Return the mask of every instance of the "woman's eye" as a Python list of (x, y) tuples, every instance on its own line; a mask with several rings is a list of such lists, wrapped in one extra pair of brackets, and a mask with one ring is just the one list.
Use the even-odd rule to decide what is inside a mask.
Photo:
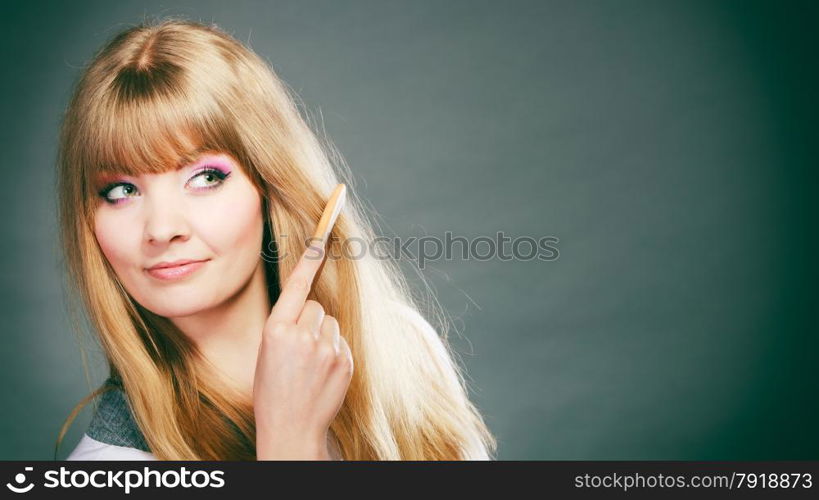
[[(222, 185), (230, 173), (211, 167), (202, 170), (192, 177), (188, 182), (194, 190), (199, 191), (213, 189), (217, 188)], [(137, 190), (133, 184), (121, 182), (109, 184), (99, 192), (101, 197), (111, 204), (117, 204), (126, 198), (136, 196)]]
[(211, 189), (217, 187), (223, 183), (223, 182), (230, 174), (214, 168), (209, 168), (200, 172), (191, 179), (191, 182), (196, 189)]
[(136, 192), (136, 188), (132, 184), (122, 183), (118, 183), (107, 186), (99, 194), (110, 203), (116, 204), (121, 200), (132, 195)]

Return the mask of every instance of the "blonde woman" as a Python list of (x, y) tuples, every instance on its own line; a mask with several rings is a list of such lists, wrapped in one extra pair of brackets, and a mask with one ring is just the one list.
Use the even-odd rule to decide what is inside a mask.
[(344, 259), (344, 241), (372, 242), (375, 234), (354, 197), (349, 198), (318, 258), (308, 258), (305, 247), (339, 178), (330, 156), (298, 111), (296, 100), (261, 57), (214, 25), (172, 19), (131, 27), (112, 38), (83, 70), (63, 119), (58, 166), (60, 219), (70, 297), (76, 297), (107, 358), (111, 377), (77, 406), (61, 428), (56, 447), (82, 407), (99, 396), (91, 424), (68, 459), (225, 460), (489, 460), (497, 444), (468, 395), (467, 384), (448, 344), (424, 319), (395, 263), (365, 253)]

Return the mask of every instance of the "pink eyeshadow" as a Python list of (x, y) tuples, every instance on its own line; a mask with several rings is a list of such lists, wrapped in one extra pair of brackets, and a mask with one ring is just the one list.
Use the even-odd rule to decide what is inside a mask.
[(226, 173), (231, 172), (233, 167), (231, 162), (222, 156), (210, 154), (212, 155), (205, 155), (189, 166), (192, 169), (196, 169), (207, 166), (211, 166), (221, 168)]

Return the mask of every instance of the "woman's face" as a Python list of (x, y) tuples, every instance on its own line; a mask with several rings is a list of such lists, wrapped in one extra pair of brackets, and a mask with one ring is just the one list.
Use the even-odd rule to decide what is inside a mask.
[[(260, 195), (239, 165), (230, 155), (211, 153), (178, 170), (136, 177), (120, 176), (97, 179), (99, 198), (95, 218), (95, 235), (105, 256), (113, 268), (123, 286), (138, 303), (155, 314), (170, 318), (188, 316), (221, 304), (238, 293), (256, 272), (263, 272), (260, 254), (263, 237), (263, 215)], [(163, 262), (172, 263), (182, 260), (200, 261), (192, 265), (151, 271), (153, 267)]]

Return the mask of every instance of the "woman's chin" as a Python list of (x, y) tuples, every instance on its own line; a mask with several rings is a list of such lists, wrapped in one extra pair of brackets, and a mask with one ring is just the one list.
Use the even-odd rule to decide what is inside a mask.
[(208, 309), (210, 305), (201, 300), (193, 300), (189, 297), (185, 298), (180, 297), (176, 300), (169, 296), (167, 300), (157, 301), (155, 298), (147, 304), (142, 306), (157, 315), (171, 319), (189, 317)]

